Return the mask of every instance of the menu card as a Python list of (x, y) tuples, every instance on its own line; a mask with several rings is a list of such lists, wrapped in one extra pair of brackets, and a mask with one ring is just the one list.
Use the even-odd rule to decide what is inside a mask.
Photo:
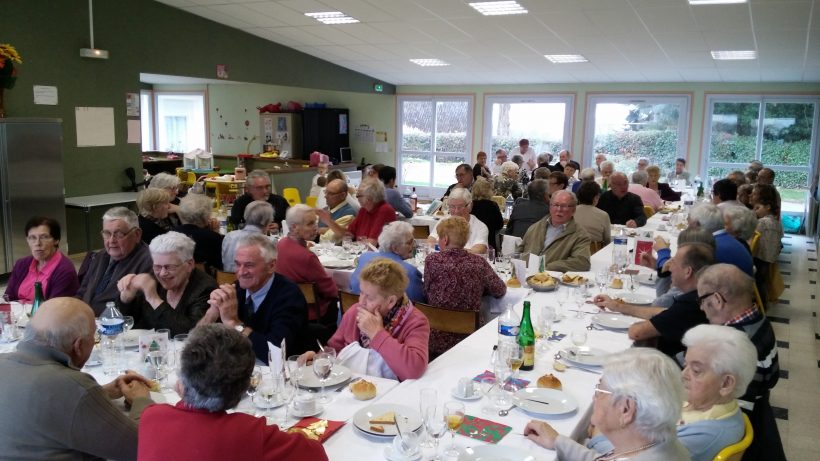
[(141, 361), (144, 361), (151, 350), (168, 351), (168, 337), (167, 333), (148, 333), (139, 336), (139, 340), (138, 341), (140, 357)]
[(496, 444), (505, 436), (512, 431), (512, 427), (474, 416), (469, 415), (465, 415), (462, 424), (457, 433), (481, 441)]

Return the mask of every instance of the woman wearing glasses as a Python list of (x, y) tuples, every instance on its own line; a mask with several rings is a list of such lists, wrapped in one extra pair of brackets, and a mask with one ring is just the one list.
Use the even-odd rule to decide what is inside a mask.
[(59, 244), (61, 236), (61, 229), (59, 224), (56, 220), (45, 217), (33, 217), (26, 223), (25, 230), (27, 242), (32, 255), (20, 259), (16, 262), (9, 278), (4, 297), (11, 301), (20, 301), (24, 303), (32, 303), (34, 298), (34, 285), (36, 281), (41, 283), (45, 299), (64, 296), (75, 296), (79, 287), (79, 283), (76, 271), (70, 259), (59, 251)]
[(146, 273), (125, 275), (116, 284), (120, 293), (118, 304), (123, 314), (133, 316), (135, 320), (134, 328), (154, 329), (169, 328), (171, 336), (186, 333), (195, 326), (209, 307), (207, 303), (211, 292), (218, 287), (213, 278), (195, 268), (193, 256), (195, 242), (183, 234), (172, 231), (154, 238), (149, 247), (153, 264), (153, 274)]

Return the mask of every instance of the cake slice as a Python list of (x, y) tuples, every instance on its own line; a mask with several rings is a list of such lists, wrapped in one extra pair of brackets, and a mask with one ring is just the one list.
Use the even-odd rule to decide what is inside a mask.
[(395, 411), (389, 411), (385, 413), (370, 420), (369, 423), (373, 425), (395, 425)]

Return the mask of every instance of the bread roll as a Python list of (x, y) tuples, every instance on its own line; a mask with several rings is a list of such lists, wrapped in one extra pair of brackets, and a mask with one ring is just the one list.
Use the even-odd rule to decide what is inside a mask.
[(611, 288), (616, 289), (623, 289), (623, 282), (620, 278), (616, 278), (612, 280), (611, 284)]
[(363, 379), (362, 379), (350, 384), (349, 387), (355, 398), (359, 400), (369, 400), (375, 397), (377, 393), (377, 387), (372, 383)]
[(514, 288), (520, 288), (521, 284), (519, 280), (515, 277), (512, 277), (506, 281), (506, 285), (509, 287)]
[(560, 390), (562, 389), (562, 385), (560, 380), (551, 374), (547, 374), (540, 377), (537, 381), (537, 387), (542, 388), (546, 388)]

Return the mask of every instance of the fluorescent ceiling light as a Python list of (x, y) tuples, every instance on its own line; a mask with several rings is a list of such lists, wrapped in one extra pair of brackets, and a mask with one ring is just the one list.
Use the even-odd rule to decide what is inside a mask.
[(492, 1), (490, 2), (479, 2), (469, 3), (469, 5), (480, 13), (486, 16), (525, 14), (529, 12), (515, 1)]
[(713, 50), (711, 53), (713, 59), (718, 60), (752, 60), (757, 58), (756, 51), (752, 50), (729, 50), (717, 51)]
[(733, 4), (746, 3), (748, 0), (688, 0), (690, 5), (703, 5), (724, 4)]
[(554, 54), (552, 55), (544, 55), (550, 62), (558, 64), (567, 63), (576, 63), (589, 62), (584, 56), (576, 54)]
[(450, 64), (446, 62), (439, 59), (410, 59), (411, 62), (420, 66), (425, 67), (450, 66)]
[(341, 12), (336, 11), (334, 12), (323, 12), (305, 13), (306, 16), (311, 17), (325, 24), (344, 24), (357, 23), (360, 21), (352, 17), (348, 16)]

